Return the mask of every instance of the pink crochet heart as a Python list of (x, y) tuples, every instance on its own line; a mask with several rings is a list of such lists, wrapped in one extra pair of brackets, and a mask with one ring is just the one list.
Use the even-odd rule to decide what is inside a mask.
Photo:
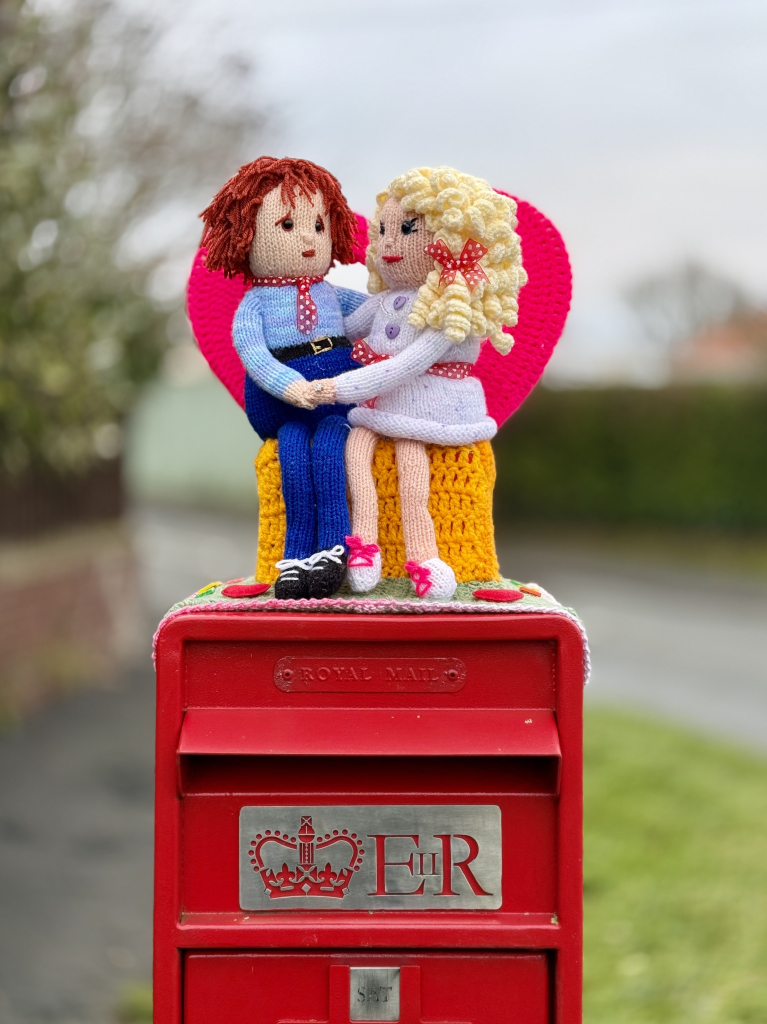
[[(560, 234), (550, 221), (527, 202), (518, 200), (518, 229), (522, 242), (523, 263), (528, 274), (528, 282), (520, 292), (518, 325), (511, 331), (516, 341), (510, 355), (501, 356), (489, 343), (485, 343), (474, 371), (483, 383), (489, 413), (500, 426), (523, 402), (540, 378), (564, 327), (571, 296), (571, 274), (569, 260)], [(187, 287), (187, 308), (195, 338), (210, 367), (240, 405), (244, 407), (244, 369), (232, 344), (231, 329), (236, 309), (249, 286), (242, 278), (226, 279), (221, 271), (209, 272), (204, 263), (205, 250), (201, 248), (196, 255)], [(367, 220), (357, 214), (358, 237), (354, 252), (358, 262), (363, 262), (367, 235)]]
[[(501, 426), (519, 407), (537, 384), (563, 331), (571, 300), (572, 278), (568, 255), (561, 236), (552, 223), (532, 205), (522, 200), (516, 200), (518, 205), (518, 230), (521, 240), (523, 264), (528, 275), (528, 281), (519, 294), (518, 324), (513, 328), (503, 328), (515, 338), (514, 346), (508, 356), (501, 356), (489, 342), (485, 343), (474, 370), (483, 383), (489, 415)], [(511, 194), (497, 190), (502, 196)]]

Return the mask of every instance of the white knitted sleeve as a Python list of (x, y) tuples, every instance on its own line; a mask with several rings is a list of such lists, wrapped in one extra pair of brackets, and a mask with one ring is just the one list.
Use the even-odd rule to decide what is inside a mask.
[(370, 333), (375, 316), (380, 304), (380, 299), (374, 295), (367, 299), (354, 311), (344, 318), (343, 323), (345, 336), (353, 341), (359, 338), (366, 338)]
[(406, 381), (423, 373), (453, 347), (453, 343), (440, 331), (425, 329), (418, 336), (414, 342), (402, 351), (388, 359), (342, 374), (334, 379), (337, 401), (345, 404), (362, 402), (397, 388)]

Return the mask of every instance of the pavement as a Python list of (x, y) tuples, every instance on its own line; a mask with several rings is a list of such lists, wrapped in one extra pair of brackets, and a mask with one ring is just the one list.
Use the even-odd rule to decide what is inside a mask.
[[(213, 580), (251, 574), (255, 562), (255, 520), (144, 507), (131, 519), (147, 606), (146, 655), (112, 687), (81, 693), (47, 706), (0, 742), (0, 1024), (108, 1024), (124, 985), (151, 978), (151, 938), (153, 677), (149, 658), (150, 626), (170, 604)], [(633, 707), (678, 721), (758, 751), (767, 751), (767, 582), (686, 570), (575, 548), (570, 544), (519, 537), (499, 545), (503, 572), (516, 579), (537, 581), (581, 614), (590, 636), (594, 669), (586, 700)]]
[(131, 979), (150, 979), (151, 967), (153, 783), (153, 676), (147, 665), (142, 671), (126, 674), (115, 687), (82, 693), (50, 705), (29, 719), (21, 728), (0, 739), (0, 1024), (102, 1024), (114, 1020), (114, 1009), (121, 989)]

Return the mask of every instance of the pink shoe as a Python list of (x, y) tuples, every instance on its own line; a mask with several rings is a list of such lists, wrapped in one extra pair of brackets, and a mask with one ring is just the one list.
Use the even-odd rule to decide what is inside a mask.
[(376, 543), (365, 544), (357, 534), (344, 538), (349, 550), (347, 565), (347, 575), (352, 591), (359, 593), (364, 593), (373, 589), (381, 579), (382, 571), (382, 562), (380, 548)]
[(409, 561), (405, 564), (405, 569), (411, 577), (415, 592), (417, 597), (429, 600), (447, 600), (453, 597), (456, 590), (457, 584), (454, 572), (450, 566), (436, 556), (421, 563)]

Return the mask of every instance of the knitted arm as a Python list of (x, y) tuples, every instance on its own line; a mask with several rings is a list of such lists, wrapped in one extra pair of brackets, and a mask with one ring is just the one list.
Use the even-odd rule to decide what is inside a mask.
[(453, 344), (441, 331), (425, 329), (412, 344), (391, 358), (344, 373), (334, 379), (335, 393), (339, 402), (345, 403), (362, 402), (394, 389), (410, 379), (423, 373), (452, 348)]
[(341, 311), (343, 317), (347, 317), (361, 306), (370, 296), (352, 289), (344, 288), (339, 286), (331, 285), (337, 297)]
[(252, 289), (243, 298), (235, 315), (233, 326), (233, 338), (234, 346), (248, 374), (255, 383), (278, 399), (282, 398), (288, 385), (304, 379), (301, 374), (279, 362), (268, 349), (264, 333), (262, 315), (257, 293)]
[(373, 296), (367, 298), (361, 305), (348, 315), (344, 314), (344, 333), (351, 340), (368, 336), (371, 330), (374, 318), (379, 307), (380, 301), (377, 297)]

